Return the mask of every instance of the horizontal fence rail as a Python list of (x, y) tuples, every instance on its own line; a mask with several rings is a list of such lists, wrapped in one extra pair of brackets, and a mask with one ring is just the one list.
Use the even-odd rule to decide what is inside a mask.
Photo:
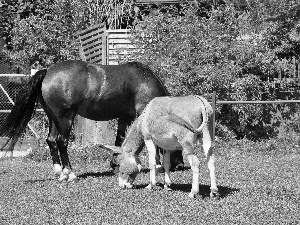
[(293, 103), (295, 104), (300, 103), (300, 100), (283, 100), (265, 101), (218, 101), (216, 98), (216, 92), (214, 91), (212, 95), (212, 102), (211, 102), (213, 110), (213, 140), (215, 140), (215, 130), (216, 124), (215, 120), (216, 110), (216, 105), (227, 104), (288, 104)]

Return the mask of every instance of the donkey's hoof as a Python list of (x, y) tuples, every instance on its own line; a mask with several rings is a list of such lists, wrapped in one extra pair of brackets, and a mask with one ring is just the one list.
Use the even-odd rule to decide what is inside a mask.
[(219, 192), (214, 190), (215, 191), (212, 190), (210, 194), (210, 198), (213, 199), (219, 199), (220, 197), (220, 196)]
[(171, 191), (172, 191), (171, 186), (171, 184), (164, 184), (164, 190)]
[(190, 197), (188, 198), (194, 199), (196, 196), (195, 192), (191, 191), (188, 196)]
[(150, 184), (146, 186), (145, 189), (152, 190), (152, 184)]
[(156, 165), (156, 169), (155, 170), (156, 174), (160, 173), (164, 173), (165, 172), (164, 168), (160, 165)]

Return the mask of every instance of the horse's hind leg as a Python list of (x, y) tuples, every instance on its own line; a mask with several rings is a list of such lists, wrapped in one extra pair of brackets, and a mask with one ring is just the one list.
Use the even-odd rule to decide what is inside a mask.
[(69, 182), (77, 180), (77, 178), (75, 174), (70, 170), (72, 170), (71, 165), (70, 163), (67, 149), (69, 140), (70, 133), (75, 115), (74, 113), (69, 113), (69, 115), (65, 117), (58, 120), (58, 135), (56, 141), (60, 154), (62, 165), (63, 171), (62, 169), (62, 174), (59, 180), (61, 181), (66, 180), (70, 181)]
[(57, 147), (56, 141), (58, 133), (54, 123), (49, 116), (49, 133), (47, 138), (46, 141), (50, 149), (51, 154), (54, 168), (54, 171), (55, 175), (60, 175), (62, 172), (61, 161), (60, 159), (58, 145)]

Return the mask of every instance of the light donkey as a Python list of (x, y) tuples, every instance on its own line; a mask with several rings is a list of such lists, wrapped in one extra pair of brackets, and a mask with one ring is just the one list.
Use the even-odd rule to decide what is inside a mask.
[(199, 191), (199, 160), (195, 154), (195, 144), (199, 141), (202, 135), (203, 146), (206, 157), (211, 180), (211, 190), (210, 197), (219, 196), (216, 182), (214, 160), (212, 145), (213, 119), (213, 111), (211, 106), (206, 99), (200, 96), (192, 95), (183, 97), (157, 97), (150, 101), (142, 113), (133, 123), (128, 131), (124, 142), (120, 148), (113, 151), (121, 152), (120, 158), (119, 179), (119, 186), (123, 188), (132, 188), (134, 180), (141, 169), (141, 163), (138, 157), (145, 143), (149, 156), (150, 178), (150, 184), (146, 187), (150, 189), (156, 185), (155, 161), (156, 149), (156, 145), (164, 149), (163, 162), (165, 173), (165, 188), (170, 190), (171, 182), (169, 169), (170, 167), (170, 151), (179, 150), (183, 150), (183, 155), (187, 157), (193, 173), (192, 189), (189, 195), (190, 198), (194, 198)]

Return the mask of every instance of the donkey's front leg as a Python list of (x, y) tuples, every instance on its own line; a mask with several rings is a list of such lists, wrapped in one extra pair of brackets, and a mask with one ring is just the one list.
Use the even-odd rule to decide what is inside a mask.
[(166, 150), (164, 150), (163, 158), (163, 162), (165, 173), (165, 180), (164, 189), (169, 191), (173, 189), (170, 188), (172, 181), (171, 183), (170, 174), (170, 151)]
[(156, 153), (156, 148), (152, 140), (150, 139), (146, 140), (145, 139), (145, 144), (147, 148), (148, 152), (149, 161), (150, 175), (150, 183), (146, 188), (148, 189), (152, 189), (155, 185), (156, 187), (156, 159), (155, 161)]

